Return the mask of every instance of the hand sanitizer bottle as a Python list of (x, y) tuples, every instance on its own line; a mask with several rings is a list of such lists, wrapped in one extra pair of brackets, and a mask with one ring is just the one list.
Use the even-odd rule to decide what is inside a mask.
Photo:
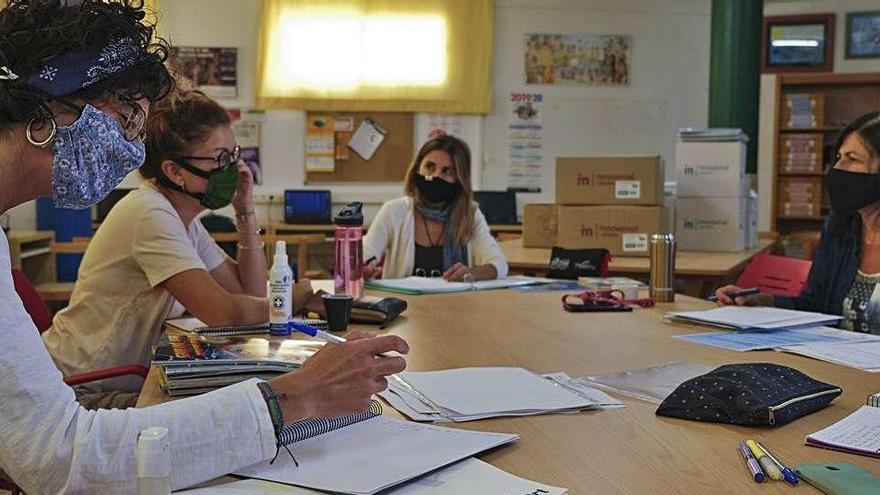
[(269, 275), (270, 288), (269, 293), (269, 319), (271, 335), (290, 335), (291, 331), (287, 325), (292, 315), (292, 272), (287, 260), (286, 241), (276, 241), (274, 260)]
[(136, 453), (136, 459), (138, 479), (138, 495), (167, 495), (171, 493), (170, 484), (171, 460), (170, 438), (167, 427), (152, 427), (142, 430), (139, 434)]

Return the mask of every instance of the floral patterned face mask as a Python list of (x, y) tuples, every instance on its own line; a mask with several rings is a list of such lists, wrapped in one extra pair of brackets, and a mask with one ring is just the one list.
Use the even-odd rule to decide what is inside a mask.
[(53, 196), (56, 206), (63, 208), (78, 209), (88, 208), (102, 199), (108, 194), (131, 172), (143, 165), (145, 158), (145, 145), (138, 141), (129, 142), (125, 139), (122, 127), (109, 115), (87, 104), (83, 109), (79, 118), (69, 126), (58, 127), (53, 143), (54, 154), (53, 161)]

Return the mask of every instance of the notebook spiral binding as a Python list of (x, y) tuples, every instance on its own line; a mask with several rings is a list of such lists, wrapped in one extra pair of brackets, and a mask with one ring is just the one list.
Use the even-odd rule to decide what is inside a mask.
[[(265, 334), (269, 333), (269, 323), (263, 323), (261, 324), (242, 325), (207, 327), (200, 327), (193, 329), (193, 333), (200, 335), (211, 336), (233, 336), (244, 335)], [(317, 319), (291, 318), (291, 321), (312, 326), (324, 331), (330, 331), (326, 320)]]
[(334, 418), (309, 419), (301, 421), (285, 426), (281, 431), (279, 437), (280, 445), (288, 445), (301, 441), (378, 416), (382, 414), (382, 406), (378, 401), (372, 400), (369, 409), (359, 414)]
[(880, 393), (876, 394), (874, 394), (867, 397), (866, 403), (868, 406), (879, 407), (880, 407)]

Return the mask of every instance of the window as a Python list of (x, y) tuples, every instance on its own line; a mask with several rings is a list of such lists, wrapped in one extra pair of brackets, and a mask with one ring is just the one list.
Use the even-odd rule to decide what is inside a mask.
[(348, 0), (324, 1), (319, 4), (297, 0), (267, 0), (264, 4), (258, 90), (259, 104), (265, 108), (295, 108), (313, 110), (431, 111), (435, 112), (482, 113), (488, 111), (491, 95), (492, 1), (465, 0), (394, 2), (368, 2)]

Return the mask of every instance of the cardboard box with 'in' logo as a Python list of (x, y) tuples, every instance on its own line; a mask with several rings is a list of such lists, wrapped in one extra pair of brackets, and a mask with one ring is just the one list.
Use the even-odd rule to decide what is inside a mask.
[(558, 206), (558, 246), (570, 249), (595, 248), (605, 248), (614, 256), (648, 256), (650, 235), (664, 231), (664, 208), (657, 206)]

